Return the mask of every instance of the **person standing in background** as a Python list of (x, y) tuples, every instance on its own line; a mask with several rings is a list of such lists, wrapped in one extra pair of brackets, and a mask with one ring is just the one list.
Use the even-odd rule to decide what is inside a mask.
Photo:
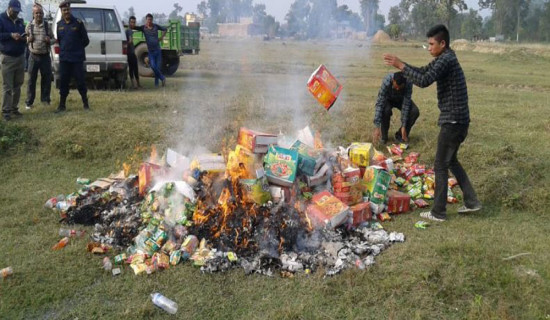
[(140, 84), (139, 75), (138, 64), (137, 57), (135, 53), (135, 48), (133, 42), (133, 31), (136, 27), (136, 17), (132, 15), (129, 19), (129, 26), (126, 31), (127, 43), (127, 58), (129, 70), (129, 75), (132, 85), (133, 90), (137, 88), (142, 88)]
[(33, 21), (26, 25), (27, 42), (27, 46), (30, 53), (28, 60), (28, 69), (29, 77), (27, 85), (27, 90), (26, 109), (29, 110), (33, 108), (36, 92), (36, 84), (39, 70), (41, 77), (41, 103), (49, 105), (51, 100), (50, 95), (51, 91), (52, 73), (50, 50), (51, 41), (54, 37), (52, 32), (44, 18), (44, 11), (40, 4), (33, 5)]
[[(155, 86), (159, 86), (159, 80), (164, 88), (166, 80), (164, 75), (162, 74), (160, 69), (161, 65), (161, 52), (160, 43), (162, 42), (167, 31), (167, 28), (161, 26), (153, 23), (153, 16), (149, 12), (146, 16), (146, 24), (142, 26), (137, 26), (133, 29), (143, 32), (147, 43), (149, 60), (150, 66), (154, 73), (155, 77)], [(159, 31), (163, 31), (159, 39), (158, 35)]]
[(3, 95), (2, 100), (2, 116), (5, 121), (11, 120), (12, 116), (18, 117), (22, 116), (18, 109), (19, 100), (20, 100), (21, 87), (24, 81), (24, 56), (26, 44), (25, 34), (25, 27), (23, 19), (17, 17), (21, 11), (21, 3), (17, 0), (10, 0), (8, 6), (7, 11), (0, 14), (0, 62), (3, 81), (2, 90)]

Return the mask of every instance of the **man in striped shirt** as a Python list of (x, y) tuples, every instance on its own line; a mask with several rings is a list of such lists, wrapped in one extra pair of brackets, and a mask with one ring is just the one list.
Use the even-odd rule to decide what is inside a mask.
[(28, 48), (30, 53), (28, 61), (28, 66), (29, 78), (27, 86), (26, 110), (32, 109), (36, 93), (36, 85), (38, 73), (40, 70), (41, 80), (41, 102), (45, 104), (49, 105), (51, 101), (50, 97), (51, 89), (51, 80), (52, 74), (50, 52), (50, 46), (54, 35), (44, 19), (44, 11), (40, 4), (33, 5), (33, 21), (27, 24), (26, 28)]
[(416, 85), (423, 88), (437, 82), (438, 107), (440, 111), (438, 123), (440, 127), (434, 166), (435, 174), (435, 187), (434, 204), (432, 210), (421, 213), (422, 217), (436, 221), (445, 221), (448, 186), (448, 170), (450, 169), (456, 178), (463, 192), (464, 200), (464, 206), (458, 209), (459, 214), (481, 210), (481, 205), (473, 188), (467, 174), (457, 159), (458, 149), (467, 136), (470, 121), (467, 89), (465, 77), (454, 51), (450, 47), (450, 38), (448, 29), (443, 25), (437, 25), (430, 29), (427, 34), (430, 54), (435, 58), (425, 67), (415, 67), (403, 62), (393, 54), (384, 54), (384, 61), (386, 65), (393, 66), (402, 71), (407, 79), (411, 81)]

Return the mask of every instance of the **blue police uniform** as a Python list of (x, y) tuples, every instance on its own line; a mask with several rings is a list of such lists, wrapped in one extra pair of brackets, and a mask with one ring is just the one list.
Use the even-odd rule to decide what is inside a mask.
[(59, 58), (60, 64), (59, 68), (60, 78), (60, 103), (57, 111), (65, 110), (66, 99), (69, 93), (69, 87), (71, 76), (77, 81), (77, 88), (82, 98), (85, 109), (89, 109), (87, 97), (87, 89), (85, 81), (84, 62), (86, 60), (85, 53), (85, 48), (89, 43), (89, 39), (87, 31), (83, 22), (71, 15), (69, 23), (62, 19), (57, 23), (57, 34), (60, 50)]

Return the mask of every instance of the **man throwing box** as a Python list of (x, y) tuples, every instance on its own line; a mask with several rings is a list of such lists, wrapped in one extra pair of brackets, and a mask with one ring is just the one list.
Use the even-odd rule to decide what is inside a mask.
[(384, 63), (402, 70), (407, 79), (420, 87), (427, 87), (437, 81), (438, 107), (440, 111), (438, 123), (440, 127), (434, 166), (435, 174), (435, 187), (434, 204), (432, 210), (421, 213), (421, 217), (437, 221), (446, 221), (446, 210), (448, 182), (448, 169), (454, 174), (463, 192), (465, 205), (458, 209), (459, 214), (481, 210), (481, 205), (472, 186), (467, 174), (457, 159), (458, 149), (467, 136), (470, 121), (467, 88), (465, 77), (454, 51), (450, 47), (450, 38), (448, 29), (443, 25), (436, 25), (427, 32), (429, 51), (434, 58), (429, 64), (423, 67), (414, 67), (403, 62), (393, 54), (384, 54)]
[(69, 1), (64, 1), (59, 5), (62, 15), (62, 19), (57, 24), (57, 34), (60, 50), (59, 58), (60, 88), (60, 100), (59, 105), (55, 113), (65, 112), (66, 108), (66, 102), (69, 91), (69, 86), (71, 78), (75, 79), (77, 83), (77, 87), (82, 99), (84, 110), (90, 110), (87, 95), (87, 89), (85, 81), (84, 62), (86, 59), (85, 52), (85, 48), (89, 43), (88, 33), (83, 22), (72, 15)]
[(33, 20), (26, 27), (27, 40), (29, 53), (28, 64), (28, 69), (29, 77), (27, 85), (27, 90), (26, 109), (29, 110), (33, 108), (36, 92), (36, 84), (39, 70), (41, 77), (41, 102), (49, 106), (51, 99), (50, 100), (52, 69), (51, 64), (50, 51), (51, 39), (53, 39), (53, 34), (46, 21), (44, 21), (44, 11), (40, 4), (33, 5)]
[(373, 143), (376, 144), (381, 137), (381, 143), (384, 144), (388, 141), (388, 134), (392, 113), (392, 109), (395, 108), (401, 111), (401, 127), (395, 134), (395, 139), (399, 142), (404, 142), (408, 141), (409, 134), (416, 121), (419, 116), (419, 109), (411, 99), (413, 83), (406, 80), (402, 72), (395, 72), (397, 73), (387, 75), (384, 79), (378, 94), (378, 98), (376, 103), (374, 121), (375, 128), (373, 134)]

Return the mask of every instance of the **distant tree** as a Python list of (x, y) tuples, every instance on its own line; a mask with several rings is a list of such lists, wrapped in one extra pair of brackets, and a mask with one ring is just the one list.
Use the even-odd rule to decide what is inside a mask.
[(410, 5), (415, 6), (420, 5), (425, 8), (430, 7), (435, 10), (430, 13), (433, 15), (437, 15), (438, 19), (441, 23), (445, 23), (448, 27), (452, 25), (452, 20), (456, 17), (457, 13), (468, 9), (466, 2), (463, 0), (404, 0)]
[(398, 24), (390, 24), (388, 27), (388, 33), (392, 39), (397, 39), (401, 36), (402, 32), (401, 26)]
[(130, 6), (127, 11), (125, 11), (123, 15), (123, 19), (125, 22), (126, 23), (128, 22), (130, 17), (132, 16), (136, 16), (135, 11), (133, 6)]
[(462, 14), (462, 21), (460, 30), (461, 32), (461, 38), (468, 39), (477, 39), (481, 38), (482, 32), (483, 22), (482, 18), (476, 10), (470, 9), (468, 13)]
[(348, 5), (342, 5), (338, 7), (333, 15), (333, 19), (337, 22), (341, 23), (347, 21), (352, 29), (357, 31), (361, 31), (365, 30), (364, 24), (360, 16), (356, 13), (349, 9)]
[(423, 37), (430, 28), (435, 25), (442, 22), (436, 14), (434, 14), (437, 10), (437, 4), (430, 1), (424, 2), (419, 2), (412, 8), (410, 16), (411, 28), (411, 32), (419, 36)]
[(495, 27), (496, 33), (504, 35), (508, 38), (512, 38), (515, 36), (517, 40), (519, 40), (519, 36), (522, 18), (524, 20), (528, 13), (528, 10), (531, 0), (479, 0), (478, 5), (483, 9), (488, 8), (492, 10), (492, 15), (495, 20)]
[(541, 40), (546, 41), (550, 41), (550, 1), (549, 1), (544, 4), (542, 12), (540, 26)]
[(403, 20), (401, 13), (401, 11), (398, 6), (393, 6), (389, 8), (388, 19), (389, 24), (394, 25), (401, 25)]
[(334, 24), (334, 20), (332, 18), (333, 13), (336, 12), (337, 4), (337, 0), (311, 0), (312, 4), (311, 10), (309, 15), (307, 33), (308, 38), (325, 38), (329, 36), (332, 29), (332, 24)]
[(377, 15), (379, 0), (360, 0), (361, 12), (365, 25), (368, 36), (374, 34), (377, 30)]
[(293, 36), (300, 34), (305, 35), (306, 28), (308, 23), (309, 14), (311, 10), (311, 6), (308, 0), (296, 0), (292, 3), (288, 12), (285, 17), (287, 24), (287, 31), (288, 35)]
[(184, 9), (177, 3), (174, 3), (173, 5), (174, 9), (175, 10), (171, 11), (168, 17), (168, 19), (173, 20), (179, 20), (183, 22), (183, 17), (178, 14)]

